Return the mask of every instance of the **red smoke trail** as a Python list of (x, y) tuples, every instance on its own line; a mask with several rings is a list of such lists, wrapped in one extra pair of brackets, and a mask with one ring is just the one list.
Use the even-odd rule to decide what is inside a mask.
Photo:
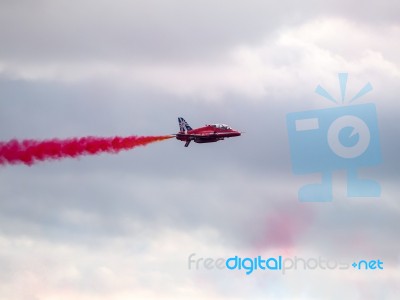
[(91, 137), (73, 138), (62, 140), (56, 139), (39, 141), (35, 140), (25, 140), (19, 141), (14, 139), (7, 142), (0, 142), (0, 165), (11, 164), (17, 164), (22, 163), (30, 166), (39, 161), (54, 159), (60, 159), (68, 157), (77, 157), (83, 155), (93, 155), (104, 152), (111, 153), (117, 153), (122, 150), (128, 150), (140, 146), (145, 146), (151, 143), (168, 139), (174, 137), (170, 135), (164, 136), (143, 136), (113, 137), (109, 138)]

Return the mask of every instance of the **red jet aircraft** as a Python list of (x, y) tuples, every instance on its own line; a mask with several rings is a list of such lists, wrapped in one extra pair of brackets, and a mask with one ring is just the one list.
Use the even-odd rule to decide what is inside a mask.
[(175, 134), (177, 140), (185, 141), (185, 147), (188, 147), (191, 141), (198, 143), (207, 143), (216, 142), (225, 138), (240, 136), (241, 133), (224, 124), (216, 124), (206, 125), (203, 127), (192, 129), (186, 121), (180, 116), (178, 119), (180, 129), (179, 133)]

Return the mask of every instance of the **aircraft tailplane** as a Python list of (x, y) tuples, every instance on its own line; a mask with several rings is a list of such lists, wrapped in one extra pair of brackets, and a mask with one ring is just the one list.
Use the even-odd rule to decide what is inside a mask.
[(179, 126), (180, 128), (180, 132), (184, 132), (187, 131), (192, 130), (191, 126), (186, 122), (184, 118), (180, 117), (178, 117)]

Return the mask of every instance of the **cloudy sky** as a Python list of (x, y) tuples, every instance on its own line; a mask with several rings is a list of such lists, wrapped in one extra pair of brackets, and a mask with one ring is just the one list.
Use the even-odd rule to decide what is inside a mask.
[[(13, 300), (96, 299), (393, 299), (399, 294), (400, 266), (399, 143), (400, 93), (400, 3), (395, 0), (371, 1), (215, 1), (126, 1), (63, 0), (15, 1), (2, 0), (0, 6), (0, 140), (29, 138), (44, 139), (93, 135), (97, 136), (160, 135), (178, 132), (177, 116), (185, 117), (192, 127), (215, 122), (226, 123), (245, 133), (242, 137), (211, 144), (192, 144), (186, 149), (180, 141), (169, 140), (115, 155), (103, 155), (45, 162), (29, 167), (22, 165), (0, 166), (0, 298)], [(318, 84), (340, 99), (338, 76), (340, 72), (349, 72), (347, 94), (350, 99), (369, 81), (374, 90), (358, 100), (357, 104), (376, 103), (383, 163), (360, 170), (361, 176), (380, 181), (382, 193), (380, 198), (347, 198), (345, 169), (333, 174), (334, 200), (329, 203), (299, 203), (297, 192), (301, 186), (320, 180), (320, 174), (294, 175), (291, 169), (289, 144), (285, 118), (290, 112), (331, 107), (335, 105), (313, 92)], [(384, 263), (384, 270), (321, 270), (259, 271), (247, 276), (243, 271), (188, 269), (188, 258), (193, 252), (197, 258), (257, 257), (278, 257), (324, 258), (348, 264), (361, 260), (381, 259)]]

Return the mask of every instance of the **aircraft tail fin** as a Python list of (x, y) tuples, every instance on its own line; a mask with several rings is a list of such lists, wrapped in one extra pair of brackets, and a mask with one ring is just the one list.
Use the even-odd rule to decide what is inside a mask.
[(180, 132), (183, 132), (187, 131), (192, 130), (191, 126), (186, 122), (184, 118), (180, 117), (178, 119), (180, 130)]

